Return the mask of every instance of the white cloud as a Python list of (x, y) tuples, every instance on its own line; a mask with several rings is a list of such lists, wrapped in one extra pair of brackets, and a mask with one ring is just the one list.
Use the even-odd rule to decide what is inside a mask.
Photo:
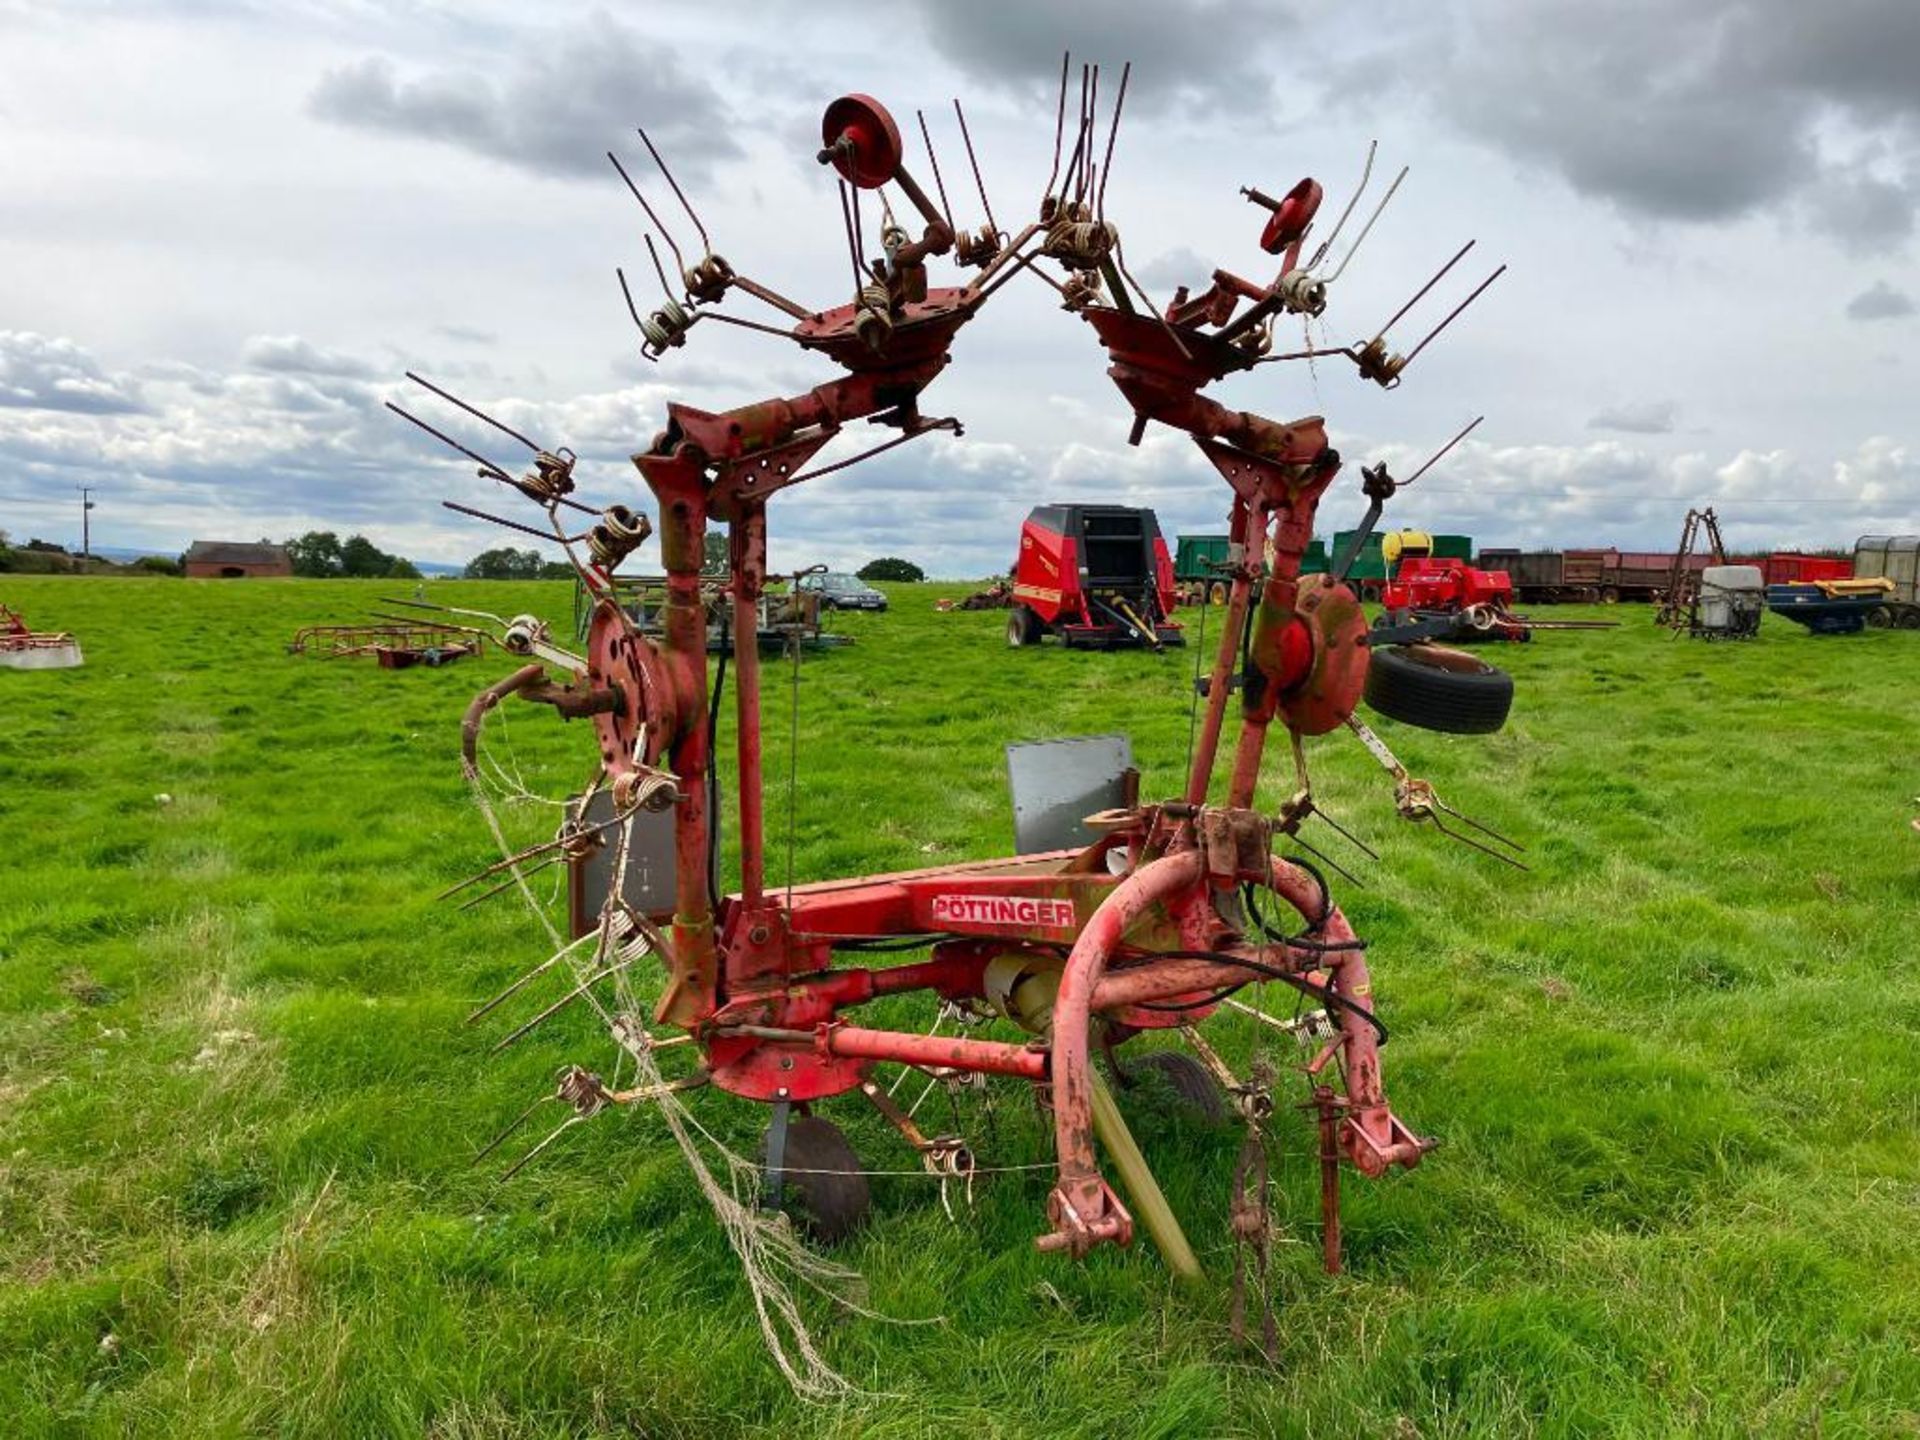
[(138, 385), (126, 376), (109, 376), (92, 356), (71, 341), (23, 331), (0, 331), (0, 407), (97, 415), (129, 413), (141, 408)]

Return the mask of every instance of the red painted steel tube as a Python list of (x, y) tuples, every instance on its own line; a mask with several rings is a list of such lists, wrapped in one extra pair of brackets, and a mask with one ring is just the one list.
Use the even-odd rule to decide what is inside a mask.
[[(1095, 986), (1090, 1007), (1096, 1014), (1149, 1001), (1155, 1002), (1189, 994), (1205, 994), (1230, 986), (1272, 979), (1242, 966), (1200, 959), (1169, 959), (1105, 974)], [(1287, 952), (1285, 959), (1300, 974), (1320, 963), (1319, 957), (1295, 950)], [(1261, 961), (1274, 968), (1289, 968), (1277, 955)]]
[[(1349, 1111), (1339, 1127), (1339, 1145), (1362, 1173), (1377, 1179), (1395, 1164), (1415, 1166), (1428, 1147), (1393, 1115), (1385, 1097), (1380, 1070), (1377, 1033), (1364, 1017), (1344, 1005), (1337, 1007), (1337, 1019), (1344, 1041), (1343, 1065)], [(1353, 1006), (1370, 1014), (1373, 1009), (1371, 981), (1363, 950), (1355, 949), (1329, 951), (1322, 961), (1330, 988)], [(1274, 888), (1306, 916), (1319, 899), (1319, 890), (1311, 876), (1277, 857), (1274, 863)], [(1337, 907), (1330, 907), (1318, 937), (1333, 945), (1354, 939), (1352, 929)]]
[(921, 1066), (935, 1066), (1008, 1075), (1034, 1080), (1045, 1079), (1049, 1069), (1046, 1052), (1008, 1043), (911, 1034), (834, 1024), (820, 1032), (820, 1044), (829, 1054), (851, 1058), (901, 1062)]
[(762, 748), (760, 726), (760, 659), (758, 647), (758, 597), (763, 585), (765, 554), (765, 514), (762, 505), (745, 505), (730, 532), (731, 567), (733, 571), (731, 639), (736, 691), (737, 789), (739, 810), (742, 900), (751, 908), (763, 899), (765, 865)]
[[(1226, 618), (1210, 679), (1205, 717), (1194, 753), (1185, 796), (1187, 804), (1204, 805), (1208, 792), (1244, 627), (1247, 622), (1252, 584), (1246, 566), (1232, 581)], [(1254, 537), (1250, 506), (1237, 498), (1230, 523), (1230, 541), (1244, 546), (1243, 555), (1253, 555), (1256, 545), (1264, 547), (1264, 524), (1259, 527), (1261, 535)]]
[(1055, 1233), (1040, 1238), (1042, 1249), (1065, 1248), (1078, 1255), (1100, 1242), (1127, 1243), (1131, 1222), (1100, 1174), (1094, 1155), (1088, 1061), (1091, 1003), (1108, 959), (1125, 935), (1149, 908), (1204, 882), (1204, 859), (1198, 850), (1186, 850), (1150, 862), (1115, 888), (1088, 922), (1070, 953), (1055, 1002), (1052, 1025), (1054, 1105), (1060, 1180), (1048, 1202)]
[(656, 1008), (656, 1019), (688, 1029), (715, 1009), (717, 984), (713, 910), (708, 863), (709, 821), (706, 785), (711, 739), (706, 718), (706, 613), (699, 586), (705, 532), (704, 463), (693, 455), (642, 455), (635, 460), (659, 501), (661, 555), (668, 576), (662, 644), (674, 688), (679, 730), (670, 759), (681, 790), (675, 825), (675, 907), (670, 938), (670, 979)]

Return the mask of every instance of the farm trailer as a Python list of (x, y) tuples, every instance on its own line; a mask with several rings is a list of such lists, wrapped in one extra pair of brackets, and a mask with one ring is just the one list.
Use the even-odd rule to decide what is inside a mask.
[[(1229, 587), (1225, 577), (1228, 573), (1230, 537), (1224, 533), (1179, 536), (1175, 553), (1174, 570), (1178, 598), (1181, 604), (1224, 603)], [(1325, 542), (1316, 538), (1309, 543), (1301, 564), (1301, 574), (1325, 574), (1330, 567)]]
[[(1611, 549), (1521, 551), (1517, 549), (1493, 548), (1481, 550), (1477, 563), (1481, 569), (1506, 571), (1512, 581), (1518, 603), (1615, 603), (1621, 601), (1653, 602), (1666, 590), (1673, 561), (1673, 552), (1627, 552)], [(1688, 556), (1687, 567), (1697, 571), (1712, 563), (1710, 555)]]

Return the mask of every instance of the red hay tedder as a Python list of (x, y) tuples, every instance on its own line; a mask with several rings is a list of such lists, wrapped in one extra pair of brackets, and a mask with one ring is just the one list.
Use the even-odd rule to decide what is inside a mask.
[[(500, 623), (502, 643), (528, 663), (476, 696), (464, 728), (468, 775), (484, 798), (476, 750), (488, 711), (512, 694), (592, 725), (593, 776), (553, 840), (510, 855), (488, 873), (503, 887), (542, 864), (599, 855), (614, 876), (584, 935), (532, 972), (571, 976), (566, 995), (514, 1034), (583, 996), (604, 1014), (632, 1085), (569, 1066), (553, 1095), (578, 1121), (617, 1103), (658, 1103), (757, 1287), (769, 1286), (761, 1206), (785, 1193), (829, 1237), (859, 1219), (867, 1172), (816, 1106), (850, 1092), (872, 1100), (934, 1174), (967, 1176), (976, 1160), (961, 1136), (926, 1136), (875, 1080), (877, 1065), (903, 1066), (937, 1079), (1005, 1076), (1031, 1087), (1051, 1113), (1057, 1171), (1037, 1246), (1075, 1256), (1133, 1239), (1137, 1212), (1173, 1269), (1195, 1274), (1193, 1256), (1091, 1061), (1093, 1050), (1172, 1030), (1193, 1044), (1189, 1072), (1224, 1085), (1257, 1141), (1273, 1106), (1270, 1071), (1232, 1074), (1197, 1028), (1244, 989), (1278, 982), (1319, 1007), (1292, 1025), (1319, 1125), (1328, 1268), (1338, 1268), (1336, 1184), (1341, 1159), (1371, 1178), (1418, 1164), (1431, 1145), (1396, 1115), (1385, 1096), (1370, 958), (1316, 870), (1274, 852), (1317, 812), (1302, 741), (1343, 729), (1357, 734), (1392, 776), (1398, 813), (1464, 839), (1454, 812), (1356, 717), (1373, 655), (1367, 620), (1343, 573), (1300, 576), (1318, 504), (1343, 467), (1319, 415), (1282, 420), (1221, 404), (1202, 392), (1221, 379), (1306, 354), (1271, 353), (1276, 321), (1320, 315), (1341, 268), (1322, 266), (1360, 193), (1308, 259), (1302, 256), (1323, 192), (1305, 179), (1280, 198), (1244, 191), (1265, 213), (1258, 245), (1279, 267), (1267, 282), (1216, 269), (1203, 290), (1157, 306), (1131, 280), (1103, 197), (1127, 81), (1122, 74), (1102, 166), (1096, 166), (1097, 71), (1083, 69), (1078, 135), (1070, 134), (1065, 68), (1053, 166), (1034, 219), (1007, 234), (992, 222), (970, 234), (909, 174), (896, 121), (874, 98), (848, 94), (826, 107), (819, 160), (837, 174), (855, 298), (817, 311), (767, 289), (712, 251), (703, 223), (680, 195), (705, 249), (690, 265), (626, 170), (621, 171), (679, 263), (658, 310), (633, 313), (650, 359), (677, 347), (732, 294), (750, 296), (784, 317), (779, 334), (842, 372), (809, 390), (713, 413), (676, 403), (633, 460), (654, 500), (667, 593), (663, 634), (643, 635), (616, 601), (612, 572), (654, 529), (637, 509), (574, 499), (573, 455), (535, 445), (531, 470), (518, 477), (460, 445), (490, 475), (534, 501), (596, 600), (583, 655), (569, 654), (531, 617)], [(946, 367), (957, 332), (1021, 272), (1039, 275), (1090, 331), (1131, 414), (1134, 444), (1152, 423), (1187, 433), (1226, 486), (1230, 590), (1186, 777), (1176, 794), (1090, 816), (1091, 844), (908, 872), (770, 887), (762, 768), (761, 657), (751, 644), (731, 654), (737, 736), (731, 762), (741, 857), (737, 889), (717, 885), (715, 732), (728, 660), (710, 666), (701, 567), (709, 526), (725, 524), (735, 633), (749, 633), (766, 583), (767, 508), (804, 480), (957, 422), (922, 415), (921, 395)], [(716, 1182), (712, 1135), (688, 1121), (680, 1095), (702, 1085), (767, 1104), (772, 1114), (760, 1159), (744, 1164), (728, 1150)], [(627, 899), (627, 869), (643, 825), (670, 830), (671, 898), (655, 918)], [(940, 1003), (934, 1034), (902, 1031), (854, 1018), (869, 1001), (911, 993)], [(1339, 350), (1365, 378), (1390, 388), (1428, 341), (1394, 354), (1381, 335)], [(900, 433), (850, 460), (809, 468), (814, 455), (858, 420)], [(1257, 1200), (1236, 1187), (1235, 1234), (1264, 1253), (1269, 1223), (1262, 1149)], [(1465, 657), (1416, 644), (1395, 653), (1443, 696)], [(804, 1392), (831, 1388), (800, 1330), (804, 1364), (792, 1363), (761, 1306), (774, 1354)], [(1276, 727), (1285, 800), (1268, 808), (1256, 796)], [(1364, 472), (1369, 528), (1399, 484), (1380, 465)], [(885, 188), (874, 254), (860, 216), (860, 195)], [(930, 285), (927, 262), (949, 255), (972, 276), (953, 286)], [(937, 1032), (946, 1021), (1011, 1023), (1008, 1038)], [(1096, 1132), (1129, 1193), (1124, 1200), (1101, 1167)], [(1155, 552), (1155, 588), (1172, 583), (1162, 544)], [(662, 1055), (694, 1062), (670, 1079)], [(570, 535), (567, 511), (592, 517)]]

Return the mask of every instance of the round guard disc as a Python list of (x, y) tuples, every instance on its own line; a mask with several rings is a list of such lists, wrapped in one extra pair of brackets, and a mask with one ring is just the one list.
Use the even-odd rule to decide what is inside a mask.
[(894, 178), (904, 155), (899, 130), (887, 109), (872, 96), (856, 93), (839, 97), (826, 108), (822, 124), (822, 146), (832, 148), (846, 138), (852, 150), (831, 156), (831, 163), (841, 176), (859, 188), (876, 189)]
[(1299, 182), (1283, 199), (1264, 227), (1260, 242), (1262, 249), (1270, 254), (1281, 254), (1303, 237), (1321, 202), (1323, 191), (1319, 183), (1309, 177)]
[(1282, 697), (1279, 707), (1289, 727), (1309, 736), (1327, 733), (1342, 726), (1355, 709), (1365, 688), (1370, 657), (1367, 616), (1350, 588), (1344, 584), (1328, 584), (1325, 575), (1308, 575), (1300, 581), (1295, 611), (1307, 624), (1314, 637), (1314, 665), (1306, 680)]

